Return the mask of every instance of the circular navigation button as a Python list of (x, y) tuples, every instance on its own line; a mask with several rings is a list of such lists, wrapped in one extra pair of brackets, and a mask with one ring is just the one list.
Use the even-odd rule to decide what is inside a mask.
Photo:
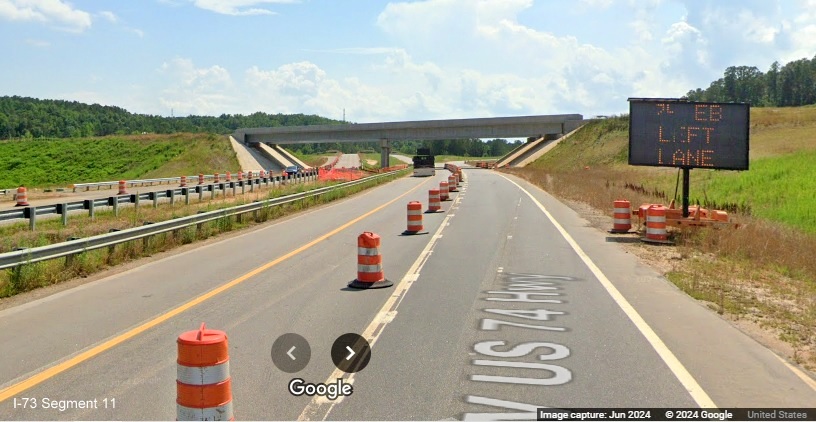
[(276, 367), (284, 372), (291, 373), (295, 373), (303, 369), (309, 362), (311, 355), (311, 350), (310, 346), (305, 338), (295, 333), (287, 333), (278, 337), (273, 344), (271, 351), (272, 360)]
[(355, 373), (364, 369), (370, 361), (371, 355), (371, 351), (370, 346), (366, 339), (357, 334), (350, 333), (339, 336), (332, 345), (331, 354), (332, 360), (336, 367), (342, 371), (349, 373)]

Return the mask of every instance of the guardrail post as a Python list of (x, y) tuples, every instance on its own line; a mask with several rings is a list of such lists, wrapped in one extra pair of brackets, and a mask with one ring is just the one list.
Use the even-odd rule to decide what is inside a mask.
[[(144, 237), (143, 238), (143, 253), (146, 253), (149, 247), (149, 241), (151, 236), (146, 236)], [(149, 221), (145, 221), (144, 223), (143, 221), (143, 225), (150, 225), (155, 223)]]
[(182, 193), (185, 197), (185, 205), (189, 205), (190, 201), (189, 192), (190, 189), (186, 187), (182, 188)]
[(57, 204), (57, 211), (61, 216), (62, 223), (63, 227), (67, 226), (68, 220), (68, 206), (67, 202), (62, 204)]
[(208, 190), (209, 188), (211, 194), (210, 197), (211, 200), (215, 198), (215, 185), (211, 184), (209, 185), (208, 186)]
[(173, 205), (175, 204), (175, 190), (171, 189), (166, 191), (166, 196), (169, 196), (170, 200), (170, 204)]
[(232, 190), (232, 196), (234, 197), (236, 196), (236, 192), (237, 186), (236, 182), (230, 182), (230, 186)]
[(198, 202), (202, 202), (203, 200), (203, 194), (204, 190), (203, 189), (203, 185), (198, 185), (200, 186), (196, 186), (196, 190), (198, 194)]
[[(197, 237), (200, 237), (201, 233), (203, 229), (203, 223), (197, 223), (196, 226), (197, 233)], [(206, 211), (203, 210), (200, 210), (196, 213), (199, 214), (206, 212)]]
[(115, 217), (118, 217), (119, 213), (119, 198), (118, 196), (114, 196), (109, 198), (109, 204), (112, 205)]
[(36, 228), (36, 207), (26, 207), (24, 211), (24, 216), (28, 218), (29, 220), (29, 229), (33, 232)]
[[(115, 246), (117, 245), (113, 244), (115, 245), (110, 245), (108, 248), (108, 258), (107, 256), (108, 264), (109, 262), (110, 264), (112, 255), (115, 253)], [(113, 228), (108, 230), (108, 233), (111, 233), (120, 231), (120, 229)]]
[(245, 185), (244, 181), (240, 181), (239, 183), (241, 184), (241, 193), (242, 195), (245, 194)]
[(138, 211), (140, 200), (140, 195), (141, 194), (138, 193), (130, 195), (130, 202), (134, 204), (136, 211)]
[(254, 192), (254, 188), (256, 180), (254, 179), (249, 179), (248, 181), (250, 185), (250, 192)]
[(93, 220), (95, 217), (95, 205), (94, 200), (85, 200), (84, 203), (84, 207), (89, 210), (89, 218)]

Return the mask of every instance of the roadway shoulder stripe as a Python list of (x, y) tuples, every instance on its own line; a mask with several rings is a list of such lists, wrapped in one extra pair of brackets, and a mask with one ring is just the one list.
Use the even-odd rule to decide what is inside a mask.
[(504, 178), (521, 190), (531, 199), (550, 221), (603, 286), (614, 300), (644, 336), (698, 405), (702, 408), (717, 408), (714, 402), (677, 358), (653, 330), (577, 243), (549, 212), (531, 193), (509, 178), (500, 174)]

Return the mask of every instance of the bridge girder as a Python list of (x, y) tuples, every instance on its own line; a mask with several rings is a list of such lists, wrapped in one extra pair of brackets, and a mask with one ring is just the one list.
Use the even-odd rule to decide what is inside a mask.
[(279, 144), (336, 142), (356, 142), (388, 140), (432, 140), (478, 138), (502, 138), (537, 137), (549, 134), (562, 134), (570, 132), (584, 123), (582, 114), (564, 114), (562, 115), (550, 115), (438, 120), (351, 124), (273, 127), (239, 129), (233, 136), (239, 141), (247, 143), (261, 142)]

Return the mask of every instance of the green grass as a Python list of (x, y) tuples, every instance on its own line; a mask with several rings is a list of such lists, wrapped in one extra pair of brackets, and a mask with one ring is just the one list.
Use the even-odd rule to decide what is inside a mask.
[(812, 233), (816, 233), (816, 170), (816, 151), (807, 151), (753, 160), (750, 164), (750, 170), (743, 172), (709, 172), (699, 175), (692, 171), (691, 196), (702, 203), (706, 198), (713, 198), (722, 203), (749, 204), (753, 216), (781, 222)]
[[(751, 150), (762, 151), (752, 155), (748, 170), (743, 172), (693, 169), (690, 174), (690, 201), (719, 209), (736, 210), (773, 221), (780, 222), (810, 233), (816, 233), (816, 190), (816, 120), (811, 115), (816, 116), (816, 107), (787, 109), (752, 109), (752, 117), (758, 117), (751, 130)], [(550, 152), (534, 162), (528, 167), (566, 175), (572, 172), (584, 172), (586, 167), (597, 168), (608, 181), (641, 185), (648, 191), (664, 192), (670, 200), (681, 188), (677, 182), (678, 170), (673, 168), (639, 167), (628, 165), (628, 117), (623, 116), (592, 122), (561, 142)]]
[(305, 163), (310, 166), (317, 167), (327, 164), (328, 161), (327, 158), (330, 154), (305, 154), (291, 150), (287, 150), (291, 153), (297, 158)]
[[(279, 205), (265, 206), (256, 213), (248, 213), (243, 216), (228, 217), (202, 224), (200, 228), (190, 227), (173, 232), (152, 236), (148, 241), (138, 240), (118, 245), (112, 248), (104, 248), (86, 252), (69, 258), (60, 258), (0, 271), (0, 298), (97, 272), (118, 264), (164, 251), (223, 233), (261, 223), (300, 211), (311, 206), (328, 203), (411, 174), (407, 169), (394, 174), (367, 181), (354, 186), (334, 190), (316, 196)], [(10, 230), (0, 236), (4, 241), (19, 246), (31, 247), (64, 241), (69, 234), (86, 236), (105, 232), (113, 226), (120, 228), (141, 225), (143, 221), (161, 221), (186, 215), (192, 215), (198, 210), (212, 211), (250, 202), (253, 198), (240, 197), (229, 200), (212, 201), (178, 209), (169, 204), (160, 204), (159, 208), (138, 210), (134, 208), (125, 209), (120, 217), (114, 218), (111, 211), (100, 212), (93, 223), (87, 219), (75, 219), (73, 230), (55, 227), (52, 233), (33, 233), (22, 230)], [(272, 189), (267, 192), (258, 192), (258, 199), (269, 199), (313, 189), (322, 186), (337, 185), (340, 181), (328, 181), (311, 184), (301, 184)], [(129, 213), (131, 224), (121, 223), (129, 220)]]
[(18, 186), (37, 187), (67, 186), (73, 183), (187, 175), (203, 172), (224, 171), (238, 168), (237, 160), (226, 137), (204, 134), (178, 134), (172, 135), (124, 136), (96, 138), (0, 141), (0, 188), (13, 188)]

